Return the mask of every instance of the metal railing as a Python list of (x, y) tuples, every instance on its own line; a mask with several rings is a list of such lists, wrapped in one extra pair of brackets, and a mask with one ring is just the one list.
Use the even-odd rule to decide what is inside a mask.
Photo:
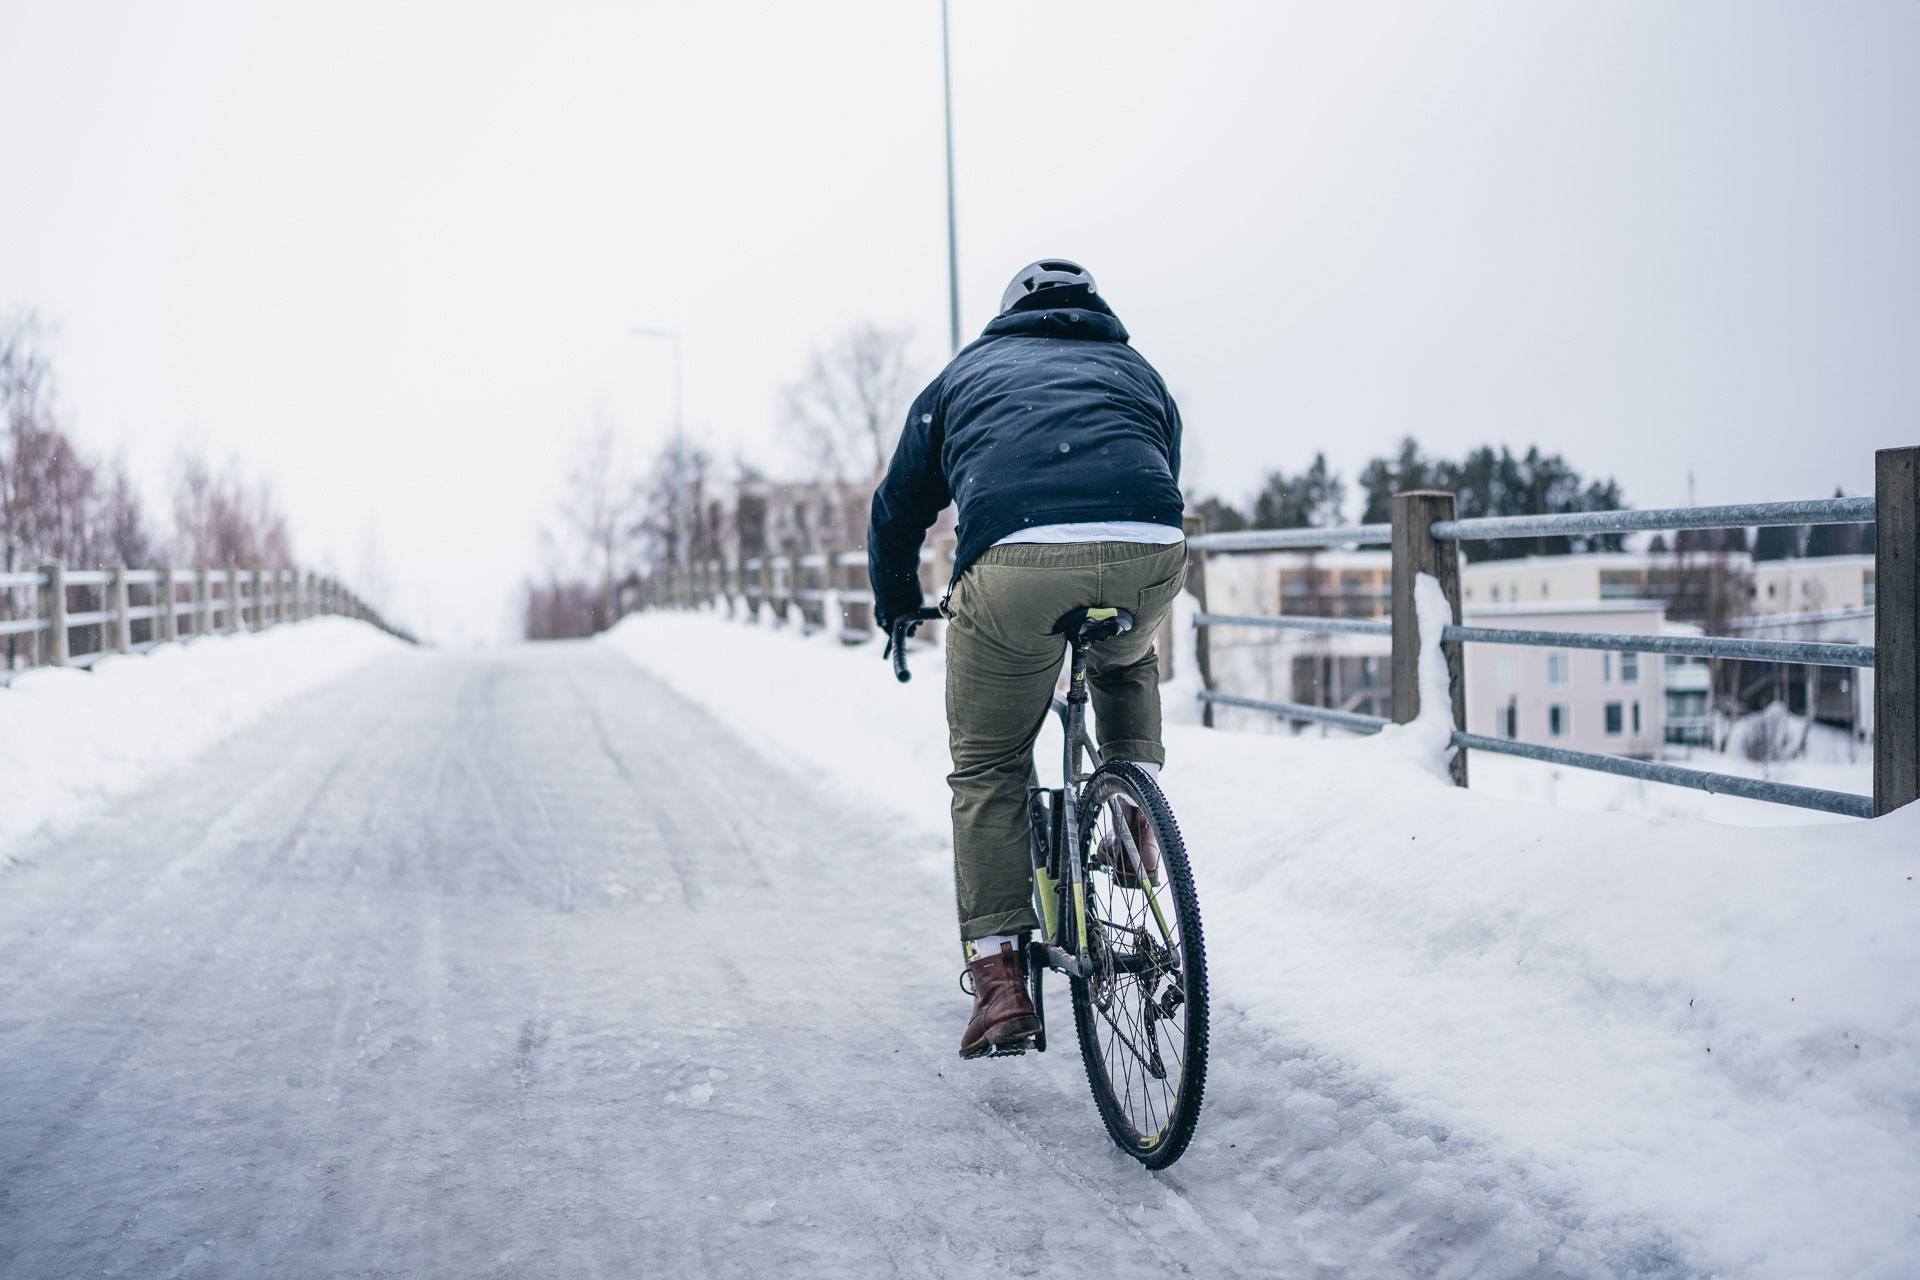
[(47, 666), (89, 668), (110, 655), (145, 653), (159, 646), (208, 635), (251, 631), (324, 614), (357, 618), (413, 644), (414, 636), (386, 622), (371, 606), (331, 577), (289, 569), (70, 568), (49, 564), (30, 571), (0, 572), (0, 685), (26, 670)]
[[(1414, 579), (1430, 573), (1446, 595), (1453, 619), (1439, 637), (1448, 662), (1453, 723), (1453, 777), (1465, 786), (1467, 750), (1478, 750), (1850, 816), (1869, 817), (1920, 798), (1920, 518), (1920, 447), (1879, 451), (1874, 497), (1512, 517), (1454, 518), (1454, 495), (1426, 491), (1394, 495), (1392, 522), (1338, 528), (1206, 533), (1190, 522), (1188, 544), (1195, 554), (1190, 580), (1202, 605), (1195, 621), (1205, 723), (1220, 705), (1262, 711), (1292, 721), (1328, 724), (1366, 734), (1418, 715), (1419, 620), (1412, 606)], [(1867, 796), (1471, 733), (1465, 724), (1464, 644), (1517, 645), (1875, 670), (1874, 793)], [(1848, 618), (1874, 617), (1875, 644), (1567, 631), (1462, 625), (1458, 544), (1498, 538), (1556, 537), (1672, 530), (1845, 523), (1875, 523), (1877, 609), (1845, 611)], [(1215, 689), (1208, 635), (1217, 627), (1271, 628), (1305, 633), (1391, 636), (1393, 717), (1373, 717), (1292, 702), (1243, 697)], [(1381, 544), (1392, 545), (1393, 606), (1388, 620), (1213, 613), (1206, 608), (1206, 560), (1208, 555)], [(1789, 624), (1791, 616), (1745, 628)]]

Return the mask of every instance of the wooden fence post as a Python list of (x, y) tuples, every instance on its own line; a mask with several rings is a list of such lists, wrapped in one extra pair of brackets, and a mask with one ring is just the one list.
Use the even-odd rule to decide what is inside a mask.
[[(835, 554), (832, 577), (843, 596), (841, 624), (844, 632), (859, 634), (864, 639), (873, 633), (875, 625), (872, 599), (845, 599), (844, 595), (856, 595), (865, 591), (864, 548), (854, 547)], [(848, 563), (839, 563), (839, 556), (848, 556)]]
[(205, 637), (211, 628), (211, 571), (203, 567), (195, 570), (195, 583), (194, 634), (196, 638)]
[[(1458, 543), (1436, 541), (1430, 531), (1435, 522), (1454, 518), (1455, 498), (1451, 492), (1418, 490), (1394, 494), (1392, 501), (1392, 719), (1397, 723), (1409, 723), (1420, 715), (1419, 659), (1421, 639), (1415, 589), (1418, 575), (1427, 574), (1437, 578), (1449, 606), (1452, 623), (1459, 626), (1461, 619)], [(1460, 644), (1451, 641), (1443, 646), (1451, 691), (1452, 722), (1455, 730), (1465, 731), (1464, 670)], [(1455, 785), (1467, 786), (1467, 764), (1464, 750), (1453, 750), (1449, 769)]]
[(1875, 712), (1873, 758), (1873, 813), (1881, 816), (1920, 798), (1920, 446), (1876, 451), (1875, 678)]
[(49, 623), (42, 654), (47, 666), (66, 666), (70, 658), (67, 595), (64, 566), (56, 564), (42, 565), (40, 571), (48, 583), (40, 589), (42, 594), (38, 614)]
[(102, 649), (110, 647), (116, 652), (125, 654), (131, 651), (131, 627), (127, 567), (117, 564), (110, 569), (109, 607), (113, 615), (108, 628), (103, 628)]
[[(1202, 613), (1207, 609), (1207, 567), (1205, 549), (1190, 546), (1186, 588), (1193, 594)], [(1210, 627), (1196, 627), (1193, 634), (1194, 662), (1204, 690), (1212, 691), (1214, 687), (1211, 664)], [(1205, 532), (1205, 517), (1197, 513), (1183, 516), (1183, 531), (1189, 539)], [(1208, 701), (1202, 704), (1202, 723), (1204, 727), (1214, 727), (1215, 705)], [(1170, 647), (1173, 641), (1170, 609), (1168, 627)]]
[(177, 604), (177, 571), (171, 567), (160, 571), (159, 583), (156, 589), (156, 603), (161, 610), (155, 621), (155, 641), (162, 643), (176, 643), (179, 638)]

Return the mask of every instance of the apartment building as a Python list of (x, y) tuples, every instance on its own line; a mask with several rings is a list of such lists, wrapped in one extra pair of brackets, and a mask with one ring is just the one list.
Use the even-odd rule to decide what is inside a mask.
[(1875, 557), (1868, 554), (1759, 561), (1753, 565), (1750, 598), (1752, 614), (1759, 616), (1847, 611), (1873, 607), (1875, 600)]
[[(1666, 672), (1662, 657), (1653, 654), (1471, 643), (1465, 647), (1468, 731), (1584, 751), (1653, 758), (1665, 740)], [(1616, 601), (1570, 601), (1557, 604), (1489, 604), (1462, 610), (1467, 625), (1618, 634), (1661, 634), (1666, 626), (1664, 606), (1658, 601), (1620, 600)]]

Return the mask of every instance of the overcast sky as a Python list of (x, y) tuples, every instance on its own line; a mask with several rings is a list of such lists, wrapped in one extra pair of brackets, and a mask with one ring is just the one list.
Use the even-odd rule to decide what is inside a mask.
[[(636, 324), (685, 331), (688, 419), (717, 448), (790, 465), (776, 400), (813, 348), (862, 318), (914, 326), (929, 375), (947, 352), (938, 0), (651, 3), (0, 1), (0, 305), (31, 305), (56, 326), (62, 395), (85, 442), (126, 453), (158, 502), (181, 441), (237, 454), (279, 488), (303, 552), (353, 575), (377, 543), (408, 617), (450, 639), (503, 633), (518, 579), (535, 567), (573, 438), (601, 407), (640, 451), (660, 440), (672, 418), (670, 347), (627, 335)], [(1871, 449), (1920, 439), (1920, 3), (1206, 4), (953, 0), (963, 324), (976, 332), (1013, 269), (1037, 255), (1080, 258), (1183, 402), (1190, 486), (1237, 496), (1322, 448), (1348, 476), (1405, 433), (1446, 454), (1486, 441), (1559, 450), (1584, 471), (1616, 474), (1635, 505), (1720, 501), (1871, 491)]]

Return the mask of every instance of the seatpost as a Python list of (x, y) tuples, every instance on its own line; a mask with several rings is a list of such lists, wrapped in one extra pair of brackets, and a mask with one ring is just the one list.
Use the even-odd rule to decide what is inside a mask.
[(1067, 698), (1070, 703), (1082, 704), (1088, 701), (1088, 694), (1086, 677), (1088, 658), (1088, 647), (1076, 637), (1071, 643), (1071, 672)]

